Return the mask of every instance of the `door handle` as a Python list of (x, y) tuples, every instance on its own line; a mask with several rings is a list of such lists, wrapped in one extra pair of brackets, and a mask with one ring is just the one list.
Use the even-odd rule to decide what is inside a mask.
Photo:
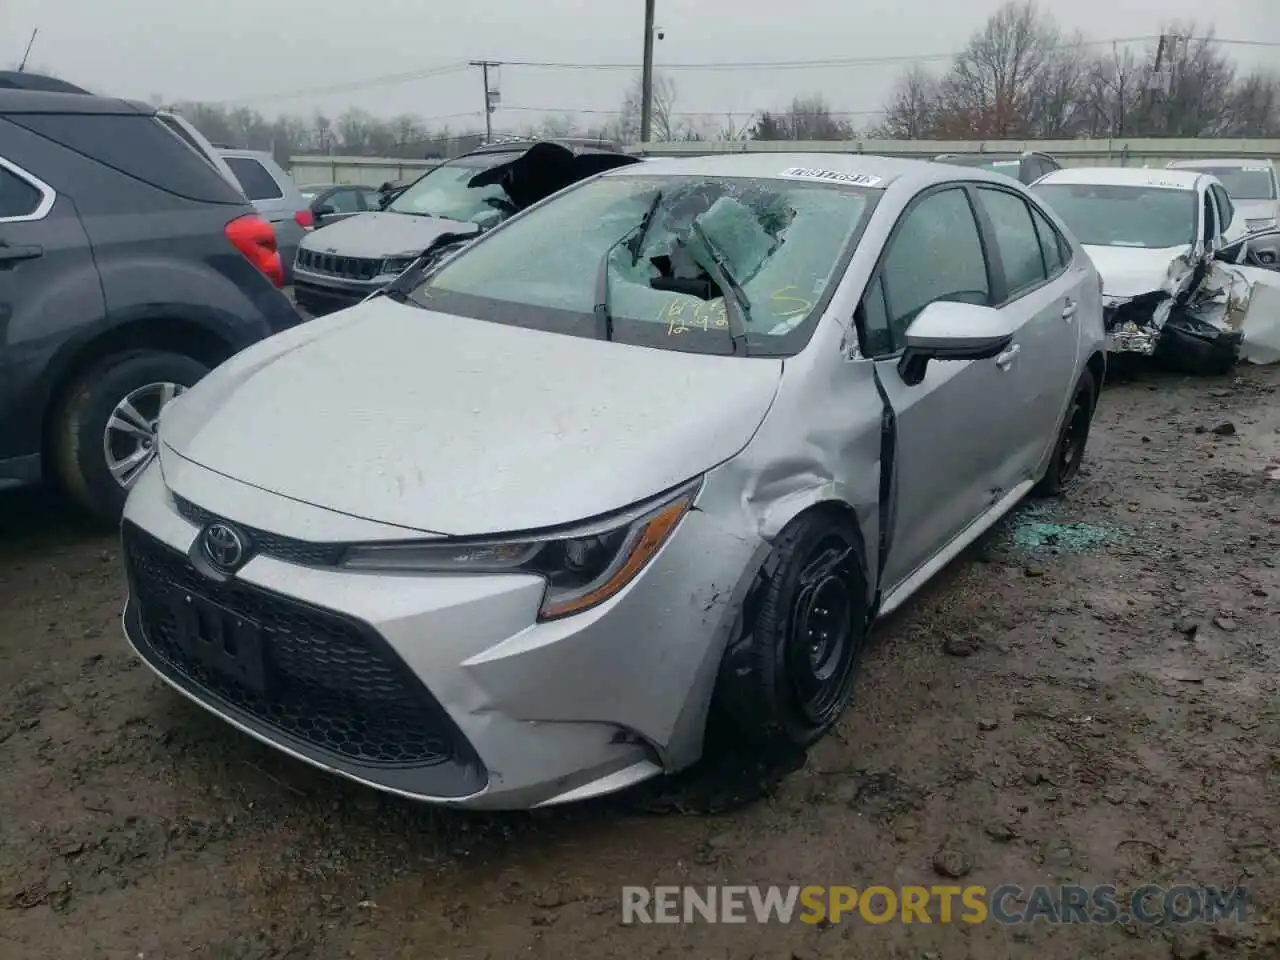
[(1069, 322), (1073, 319), (1077, 311), (1077, 302), (1068, 298), (1062, 312), (1063, 319)]
[(37, 245), (22, 245), (12, 246), (5, 244), (0, 244), (0, 262), (9, 261), (16, 261), (36, 258), (43, 255), (43, 248)]
[(996, 365), (1003, 370), (1007, 371), (1020, 351), (1020, 345), (1014, 344), (998, 355), (995, 359)]

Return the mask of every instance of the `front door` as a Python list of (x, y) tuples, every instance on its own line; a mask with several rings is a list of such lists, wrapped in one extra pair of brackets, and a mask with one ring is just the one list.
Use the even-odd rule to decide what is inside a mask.
[(940, 299), (992, 305), (993, 283), (969, 192), (964, 186), (953, 184), (928, 190), (916, 198), (899, 219), (860, 306), (864, 354), (875, 363), (877, 379), (895, 419), (893, 510), (888, 530), (891, 541), (880, 581), (884, 594), (893, 590), (1000, 498), (999, 480), (1007, 435), (1016, 416), (1010, 356), (987, 360), (930, 362), (923, 382), (907, 385), (897, 371), (907, 327), (925, 306)]

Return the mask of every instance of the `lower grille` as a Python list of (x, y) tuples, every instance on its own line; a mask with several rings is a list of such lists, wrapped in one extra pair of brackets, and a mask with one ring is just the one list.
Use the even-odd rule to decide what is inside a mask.
[[(122, 531), (130, 584), (130, 602), (137, 607), (142, 636), (136, 638), (140, 651), (195, 695), (210, 694), (267, 728), (338, 758), (368, 766), (420, 766), (445, 763), (476, 764), (473, 751), (442, 708), (375, 631), (364, 624), (233, 579), (219, 584), (199, 574), (186, 557), (127, 522)], [(241, 676), (215, 669), (189, 652), (180, 632), (181, 603), (192, 594), (261, 628), (262, 672), (268, 681), (267, 692), (258, 692)]]

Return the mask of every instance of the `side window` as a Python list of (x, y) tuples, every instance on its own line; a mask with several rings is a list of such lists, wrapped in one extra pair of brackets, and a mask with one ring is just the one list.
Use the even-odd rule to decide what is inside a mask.
[(884, 287), (881, 278), (878, 274), (865, 291), (861, 307), (864, 339), (863, 349), (865, 356), (874, 358), (892, 353), (894, 349), (893, 339), (884, 297)]
[(149, 115), (79, 114), (12, 114), (9, 119), (81, 155), (166, 192), (199, 201), (231, 204), (242, 203), (243, 199), (202, 154), (193, 150), (167, 126)]
[(29, 217), (36, 213), (40, 206), (42, 198), (42, 192), (26, 180), (0, 165), (0, 221)]
[(381, 195), (378, 191), (371, 189), (364, 189), (361, 193), (363, 205), (363, 209), (371, 211), (376, 211), (380, 209), (380, 203)]
[(1221, 219), (1222, 230), (1224, 231), (1230, 226), (1235, 214), (1234, 207), (1229, 195), (1223, 186), (1215, 185), (1212, 188), (1216, 200)]
[(226, 162), (239, 181), (249, 200), (253, 201), (283, 198), (283, 192), (265, 166), (255, 159), (243, 157), (225, 157)]
[(329, 206), (337, 213), (356, 213), (361, 211), (359, 196), (357, 191), (353, 189), (339, 189), (331, 193), (325, 202)]
[(900, 223), (882, 262), (880, 271), (887, 325), (895, 348), (902, 345), (906, 328), (925, 306), (941, 299), (985, 305), (990, 303), (990, 285), (978, 226), (965, 191), (957, 186), (932, 193), (915, 204)]
[(1039, 240), (1027, 203), (1018, 195), (1004, 191), (983, 187), (978, 189), (979, 199), (993, 227), (997, 246), (1004, 269), (1008, 300), (1027, 290), (1044, 282), (1047, 277)]
[(1047, 276), (1051, 279), (1065, 268), (1067, 261), (1064, 251), (1066, 243), (1046, 217), (1032, 206), (1031, 211)]

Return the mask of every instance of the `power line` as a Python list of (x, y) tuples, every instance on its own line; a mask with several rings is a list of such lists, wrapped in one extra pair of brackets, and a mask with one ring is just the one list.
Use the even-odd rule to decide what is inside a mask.
[(237, 98), (212, 102), (231, 103), (252, 103), (320, 96), (328, 94), (351, 92), (382, 86), (389, 86), (457, 73), (467, 70), (470, 66), (465, 62), (430, 69), (373, 77), (347, 83), (296, 90), (291, 92), (246, 98)]
[[(792, 60), (757, 60), (726, 62), (663, 63), (659, 66), (663, 71), (682, 70), (739, 70), (758, 69), (762, 70), (823, 68), (878, 65), (951, 60), (964, 56), (963, 50), (943, 53)], [(503, 60), (504, 65), (546, 69), (619, 70), (640, 70), (643, 65), (632, 62), (588, 62), (516, 60)], [(1123, 38), (1113, 38), (1060, 45), (1053, 49), (1073, 49), (1078, 46), (1105, 46), (1146, 42), (1159, 39), (1155, 34)]]

